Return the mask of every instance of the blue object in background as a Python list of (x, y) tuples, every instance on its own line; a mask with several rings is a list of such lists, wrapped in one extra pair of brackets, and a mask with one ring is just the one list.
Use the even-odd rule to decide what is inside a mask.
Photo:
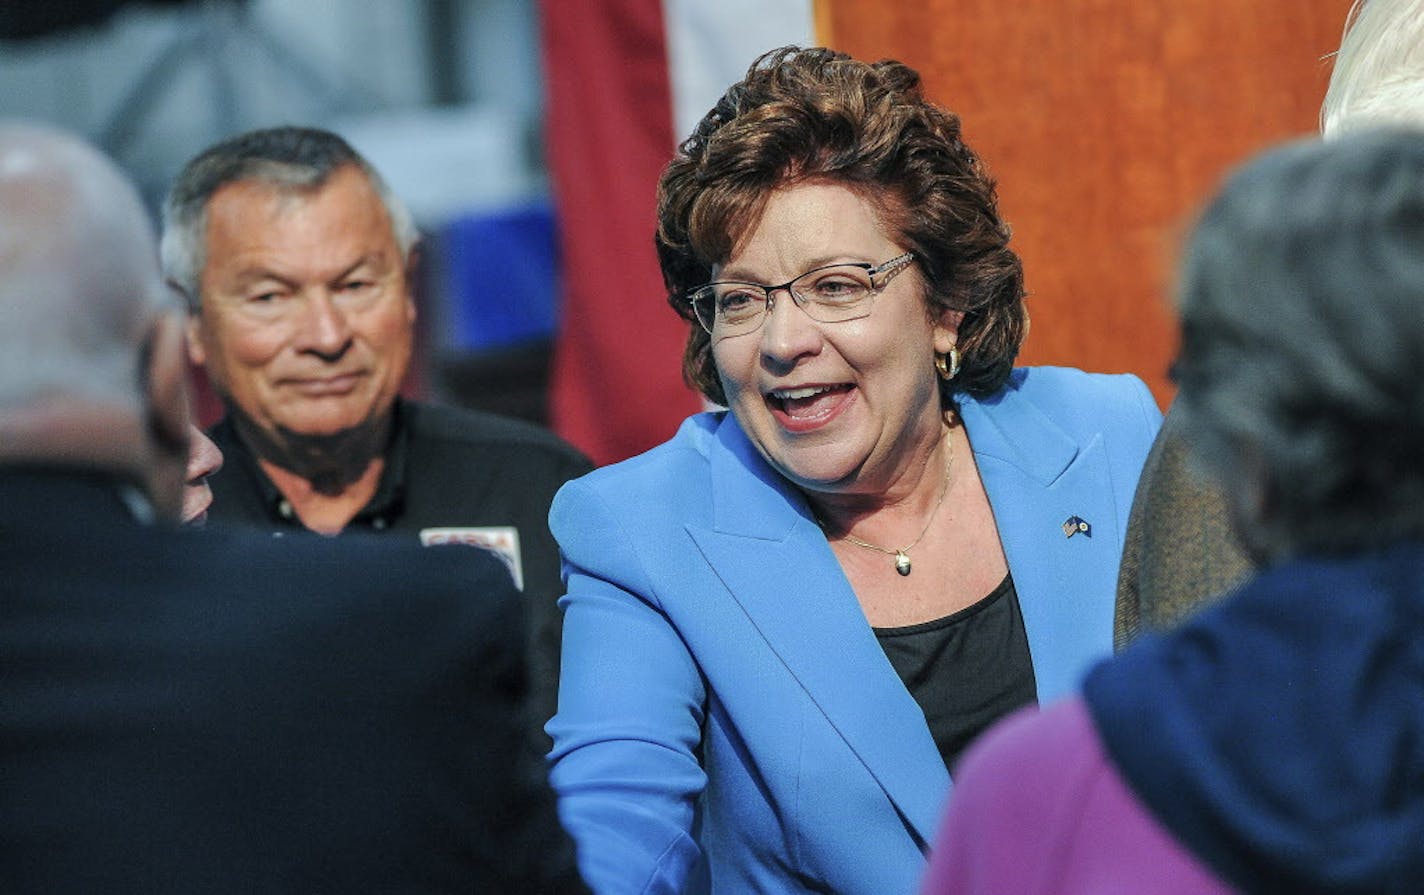
[(440, 229), (436, 242), (445, 303), (445, 326), (437, 341), (441, 349), (450, 352), (480, 352), (551, 339), (557, 323), (558, 265), (554, 216), (551, 202), (543, 197), (525, 204), (459, 216)]

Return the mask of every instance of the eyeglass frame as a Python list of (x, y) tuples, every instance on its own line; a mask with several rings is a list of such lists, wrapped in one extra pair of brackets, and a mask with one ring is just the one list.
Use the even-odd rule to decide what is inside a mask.
[[(713, 335), (712, 326), (705, 322), (697, 311), (697, 297), (706, 290), (719, 285), (746, 286), (762, 290), (765, 298), (762, 312), (754, 327), (734, 335), (747, 335), (759, 330), (774, 307), (774, 292), (785, 291), (791, 296), (793, 303), (810, 317), (820, 323), (837, 323), (848, 322), (869, 316), (874, 306), (874, 300), (887, 286), (897, 273), (903, 270), (916, 260), (916, 252), (908, 251), (878, 264), (863, 262), (840, 262), (823, 265), (810, 269), (779, 285), (768, 285), (738, 280), (715, 280), (689, 290), (684, 297), (694, 318), (709, 336)], [(871, 281), (870, 291), (866, 297), (865, 313), (833, 321), (823, 321), (807, 310), (805, 305), (814, 301), (799, 294), (791, 288), (794, 283), (816, 272), (840, 267), (853, 267), (863, 269)], [(887, 276), (877, 285), (874, 277), (888, 272)], [(713, 310), (714, 325), (716, 311)]]

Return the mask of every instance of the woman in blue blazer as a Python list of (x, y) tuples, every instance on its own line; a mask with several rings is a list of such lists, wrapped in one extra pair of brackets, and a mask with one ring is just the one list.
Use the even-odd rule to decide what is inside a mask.
[(897, 893), (914, 890), (957, 756), (974, 734), (1015, 707), (1064, 695), (1091, 661), (1109, 652), (1122, 527), (1160, 412), (1139, 379), (1051, 368), (1011, 369), (1026, 326), (1021, 274), (986, 171), (960, 138), (957, 118), (921, 98), (916, 73), (894, 61), (867, 65), (830, 51), (785, 49), (764, 56), (703, 120), (660, 181), (658, 247), (672, 305), (692, 323), (684, 369), (689, 381), (729, 411), (693, 416), (666, 445), (568, 484), (555, 500), (550, 523), (565, 555), (568, 585), (559, 712), (547, 727), (555, 741), (552, 778), (587, 881), (600, 893), (683, 891)]

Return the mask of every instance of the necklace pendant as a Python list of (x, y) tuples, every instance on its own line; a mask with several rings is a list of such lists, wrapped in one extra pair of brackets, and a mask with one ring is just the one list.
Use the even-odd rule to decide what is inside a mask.
[(911, 571), (911, 561), (909, 555), (903, 550), (897, 550), (895, 554), (895, 568), (899, 575), (904, 576), (908, 576)]

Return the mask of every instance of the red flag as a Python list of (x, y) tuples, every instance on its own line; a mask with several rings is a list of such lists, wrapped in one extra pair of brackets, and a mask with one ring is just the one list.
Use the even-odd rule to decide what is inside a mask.
[(625, 459), (670, 438), (683, 418), (701, 408), (700, 397), (682, 383), (680, 371), (687, 326), (667, 305), (653, 245), (656, 182), (675, 145), (661, 0), (547, 0), (543, 6), (542, 24), (548, 104), (546, 124), (550, 169), (560, 229), (564, 292), (552, 373), (551, 414), (554, 428), (600, 464)]

